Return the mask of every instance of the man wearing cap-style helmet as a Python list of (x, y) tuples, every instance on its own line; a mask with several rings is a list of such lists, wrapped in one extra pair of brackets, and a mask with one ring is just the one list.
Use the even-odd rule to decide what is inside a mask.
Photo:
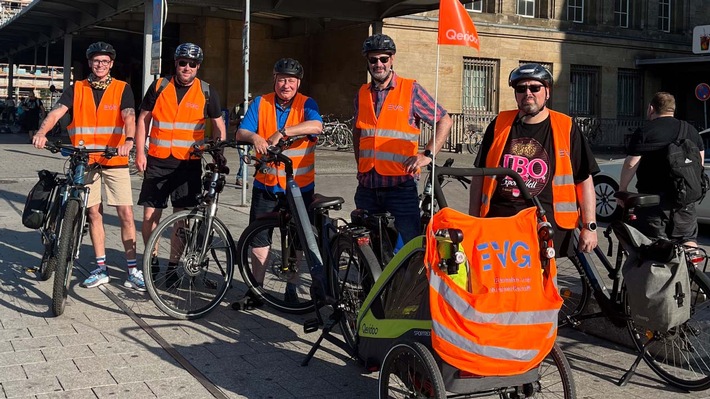
[[(419, 205), (417, 182), (421, 168), (432, 162), (434, 154), (439, 151), (448, 138), (453, 121), (441, 105), (434, 109), (434, 99), (414, 80), (401, 77), (394, 72), (393, 66), (397, 49), (392, 37), (382, 34), (374, 34), (364, 41), (362, 51), (367, 69), (372, 79), (371, 83), (362, 85), (355, 99), (355, 127), (353, 131), (355, 155), (358, 166), (358, 186), (354, 197), (356, 207), (372, 213), (388, 212), (394, 216), (396, 227), (405, 243), (422, 233)], [(433, 126), (436, 117), (436, 133), (420, 152), (418, 146), (421, 120)]]
[[(202, 188), (201, 183), (202, 170), (201, 159), (191, 154), (192, 145), (204, 143), (206, 122), (212, 122), (213, 138), (226, 139), (225, 123), (222, 116), (219, 96), (214, 88), (196, 77), (204, 58), (203, 50), (194, 43), (183, 43), (177, 47), (174, 55), (175, 75), (161, 78), (149, 86), (142, 101), (136, 129), (136, 165), (139, 171), (145, 171), (138, 204), (144, 206), (142, 233), (145, 244), (161, 219), (163, 209), (167, 208), (169, 197), (174, 211), (195, 207)], [(146, 248), (144, 256), (151, 256), (151, 273), (155, 285), (164, 285), (168, 287), (178, 287), (189, 283), (190, 278), (178, 269), (178, 252), (171, 253), (166, 265), (161, 265), (153, 253), (153, 248)], [(145, 143), (150, 126), (150, 137), (147, 155), (145, 151)], [(159, 276), (162, 267), (166, 273)]]
[[(273, 78), (274, 92), (256, 97), (250, 105), (236, 133), (237, 140), (253, 143), (258, 158), (265, 154), (268, 147), (290, 137), (300, 137), (283, 153), (293, 160), (294, 178), (302, 193), (303, 201), (307, 207), (312, 201), (315, 184), (315, 141), (306, 137), (319, 134), (322, 130), (322, 120), (316, 101), (298, 92), (304, 75), (304, 69), (297, 60), (290, 58), (282, 58), (276, 62), (273, 68)], [(270, 165), (270, 172), (256, 174), (253, 184), (250, 214), (250, 223), (265, 214), (273, 212), (283, 206), (288, 207), (287, 199), (282, 195), (285, 191), (285, 170), (283, 165)], [(252, 245), (252, 272), (257, 282), (262, 283), (265, 277), (265, 267), (272, 237), (265, 235), (259, 238), (263, 246)], [(298, 289), (298, 275), (294, 274), (287, 282), (283, 299), (287, 302), (299, 302), (298, 291), (306, 293), (309, 290)], [(246, 296), (232, 305), (235, 310), (247, 307), (261, 305), (260, 301), (247, 291)], [(305, 266), (300, 270), (308, 270)]]
[(75, 82), (72, 88), (65, 90), (43, 122), (33, 140), (34, 147), (43, 148), (47, 142), (46, 133), (72, 108), (73, 119), (67, 129), (73, 146), (77, 146), (81, 140), (86, 147), (118, 147), (118, 155), (108, 160), (97, 154), (91, 154), (89, 163), (101, 167), (92, 167), (85, 180), (90, 189), (87, 201), (87, 214), (90, 227), (89, 231), (96, 257), (97, 267), (81, 285), (90, 288), (110, 282), (106, 265), (105, 238), (101, 192), (102, 184), (106, 187), (106, 201), (108, 205), (116, 207), (121, 229), (121, 236), (127, 261), (128, 277), (124, 286), (145, 292), (142, 272), (136, 265), (135, 227), (132, 206), (131, 184), (127, 156), (132, 148), (135, 135), (135, 104), (132, 90), (128, 84), (112, 77), (110, 72), (116, 57), (116, 51), (112, 45), (104, 42), (96, 42), (87, 47), (86, 56), (91, 72), (87, 79)]
[[(553, 239), (557, 258), (571, 256), (573, 249), (573, 232), (576, 227), (581, 227), (578, 249), (589, 253), (597, 244), (595, 209), (596, 201), (592, 177), (599, 169), (588, 144), (575, 122), (568, 116), (549, 109), (546, 104), (554, 81), (549, 71), (541, 65), (533, 63), (523, 65), (513, 70), (509, 77), (509, 86), (513, 88), (518, 110), (500, 112), (486, 130), (475, 163), (476, 167), (503, 167), (512, 169), (521, 175), (530, 193), (539, 199), (554, 230)], [(476, 216), (512, 216), (527, 206), (514, 182), (508, 177), (488, 177), (475, 179), (471, 186), (470, 213)]]

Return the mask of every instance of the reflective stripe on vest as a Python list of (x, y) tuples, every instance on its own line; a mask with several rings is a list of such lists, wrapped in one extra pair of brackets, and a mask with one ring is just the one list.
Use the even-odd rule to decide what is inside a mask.
[[(578, 219), (578, 208), (570, 152), (570, 139), (572, 127), (572, 121), (570, 117), (549, 109), (551, 127), (553, 135), (553, 149), (555, 156), (555, 170), (552, 179), (552, 192), (554, 219), (558, 226), (565, 229), (575, 229)], [(494, 138), (485, 161), (485, 167), (499, 167), (501, 158), (507, 142), (511, 128), (518, 114), (516, 110), (502, 112), (498, 115), (495, 123)], [(493, 176), (484, 177), (482, 191), (480, 215), (485, 216), (490, 208), (490, 201), (497, 185), (497, 179)]]
[[(117, 147), (125, 143), (125, 138), (123, 132), (124, 123), (121, 113), (121, 102), (124, 89), (128, 86), (125, 82), (113, 79), (111, 84), (105, 89), (97, 108), (94, 98), (93, 93), (88, 80), (77, 81), (74, 85), (73, 118), (67, 129), (72, 145), (78, 146), (80, 141), (83, 141), (84, 147), (91, 149), (99, 149), (107, 147)], [(128, 165), (128, 157), (115, 156), (110, 159), (106, 159), (100, 154), (90, 154), (89, 164), (97, 163), (106, 166), (123, 166)]]
[(407, 175), (403, 163), (406, 159), (417, 154), (420, 130), (410, 125), (411, 105), (414, 80), (397, 77), (396, 84), (387, 94), (381, 109), (379, 117), (376, 116), (369, 83), (363, 85), (359, 90), (358, 118), (355, 125), (360, 131), (358, 171), (362, 173), (367, 172), (374, 168), (377, 173), (384, 176), (398, 176)]
[[(443, 360), (455, 367), (479, 375), (513, 375), (523, 373), (537, 366), (550, 351), (556, 338), (558, 311), (563, 303), (555, 283), (556, 265), (553, 259), (545, 270), (541, 268), (536, 209), (532, 207), (523, 210), (514, 216), (497, 218), (476, 218), (446, 207), (433, 216), (427, 229), (425, 261), (430, 285), (429, 294), (432, 323), (432, 346)], [(470, 281), (459, 285), (440, 267), (441, 255), (433, 232), (450, 228), (460, 229), (464, 235), (460, 247), (466, 255)]]
[[(193, 145), (205, 143), (205, 111), (206, 101), (205, 96), (201, 89), (201, 83), (199, 79), (195, 79), (185, 95), (178, 105), (176, 89), (172, 79), (159, 94), (152, 112), (152, 126), (150, 136), (150, 144), (148, 154), (154, 157), (165, 159), (172, 155), (174, 158), (184, 160), (197, 158), (190, 155)], [(156, 81), (156, 92), (160, 86), (161, 78)]]
[[(282, 152), (292, 160), (295, 181), (299, 187), (305, 187), (315, 182), (315, 142), (304, 137), (297, 140), (287, 149)], [(279, 129), (277, 121), (275, 94), (271, 93), (261, 97), (259, 105), (257, 134), (266, 140)], [(278, 186), (284, 190), (286, 186), (285, 166), (279, 164), (269, 166), (263, 170), (267, 173), (257, 173), (254, 179), (269, 187)], [(292, 101), (284, 127), (293, 126), (305, 121), (305, 104), (309, 97), (297, 93)], [(261, 158), (262, 154), (257, 154), (257, 158)]]

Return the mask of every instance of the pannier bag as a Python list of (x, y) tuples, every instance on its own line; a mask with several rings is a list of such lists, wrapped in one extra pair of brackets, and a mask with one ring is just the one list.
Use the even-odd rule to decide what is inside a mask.
[[(532, 207), (523, 210), (513, 217), (477, 218), (446, 207), (433, 216), (427, 229), (425, 263), (429, 280), (430, 309), (432, 321), (432, 347), (445, 362), (459, 369), (482, 376), (506, 376), (524, 373), (537, 366), (550, 352), (557, 334), (557, 320), (562, 301), (555, 283), (556, 269), (554, 258), (544, 270), (540, 257), (536, 208)], [(462, 248), (469, 264), (469, 282), (461, 285), (447, 273), (446, 267), (439, 267), (441, 255), (434, 232), (443, 229), (460, 229), (463, 233)]]
[(689, 320), (691, 303), (690, 280), (684, 252), (681, 246), (665, 239), (659, 239), (655, 242), (651, 242), (633, 227), (626, 225), (627, 230), (632, 238), (628, 257), (622, 268), (622, 272), (625, 283), (630, 315), (634, 322), (639, 325), (655, 331), (665, 332)]
[(38, 171), (39, 180), (30, 191), (27, 197), (22, 215), (22, 222), (25, 227), (32, 229), (38, 229), (42, 227), (48, 215), (49, 209), (49, 204), (52, 191), (57, 185), (56, 173), (45, 170)]

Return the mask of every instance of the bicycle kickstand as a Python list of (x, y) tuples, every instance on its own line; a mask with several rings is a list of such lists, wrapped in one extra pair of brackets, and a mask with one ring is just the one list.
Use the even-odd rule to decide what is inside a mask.
[[(315, 342), (305, 358), (301, 364), (301, 366), (307, 366), (310, 361), (320, 347), (321, 344), (324, 339), (342, 349), (349, 354), (352, 355), (349, 347), (341, 339), (337, 338), (331, 334), (332, 329), (339, 323), (343, 316), (343, 312), (336, 302), (333, 307), (333, 313), (328, 318), (326, 322), (324, 323), (321, 335)], [(317, 324), (313, 330), (312, 326), (318, 319), (312, 319), (306, 321), (304, 324), (304, 331), (307, 333), (317, 331)]]
[(654, 338), (648, 342), (644, 345), (643, 349), (634, 362), (631, 366), (621, 378), (618, 382), (617, 385), (621, 387), (625, 386), (633, 375), (639, 364), (645, 355), (646, 354), (648, 345), (653, 341)]

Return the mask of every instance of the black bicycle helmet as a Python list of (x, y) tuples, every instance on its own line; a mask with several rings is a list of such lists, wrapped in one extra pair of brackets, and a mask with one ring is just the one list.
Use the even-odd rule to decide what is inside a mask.
[(116, 52), (113, 46), (110, 44), (101, 41), (93, 43), (87, 48), (86, 53), (86, 59), (92, 59), (94, 55), (100, 54), (104, 54), (109, 56), (113, 61), (116, 56)]
[(273, 75), (279, 74), (290, 75), (298, 78), (303, 79), (304, 74), (304, 70), (301, 64), (297, 60), (290, 58), (282, 58), (275, 63), (273, 70)]
[(511, 72), (509, 78), (509, 86), (514, 87), (520, 80), (535, 80), (541, 82), (547, 87), (551, 87), (553, 84), (553, 78), (550, 72), (546, 68), (539, 64), (535, 63), (528, 63), (520, 66), (512, 71)]
[(396, 53), (396, 47), (395, 43), (391, 37), (385, 34), (377, 33), (367, 38), (363, 43), (362, 54), (366, 56), (368, 52), (372, 52), (376, 51), (389, 53), (391, 55)]
[(175, 51), (174, 58), (175, 60), (180, 59), (188, 59), (195, 60), (201, 64), (204, 58), (203, 50), (197, 45), (193, 43), (183, 43), (178, 46)]

